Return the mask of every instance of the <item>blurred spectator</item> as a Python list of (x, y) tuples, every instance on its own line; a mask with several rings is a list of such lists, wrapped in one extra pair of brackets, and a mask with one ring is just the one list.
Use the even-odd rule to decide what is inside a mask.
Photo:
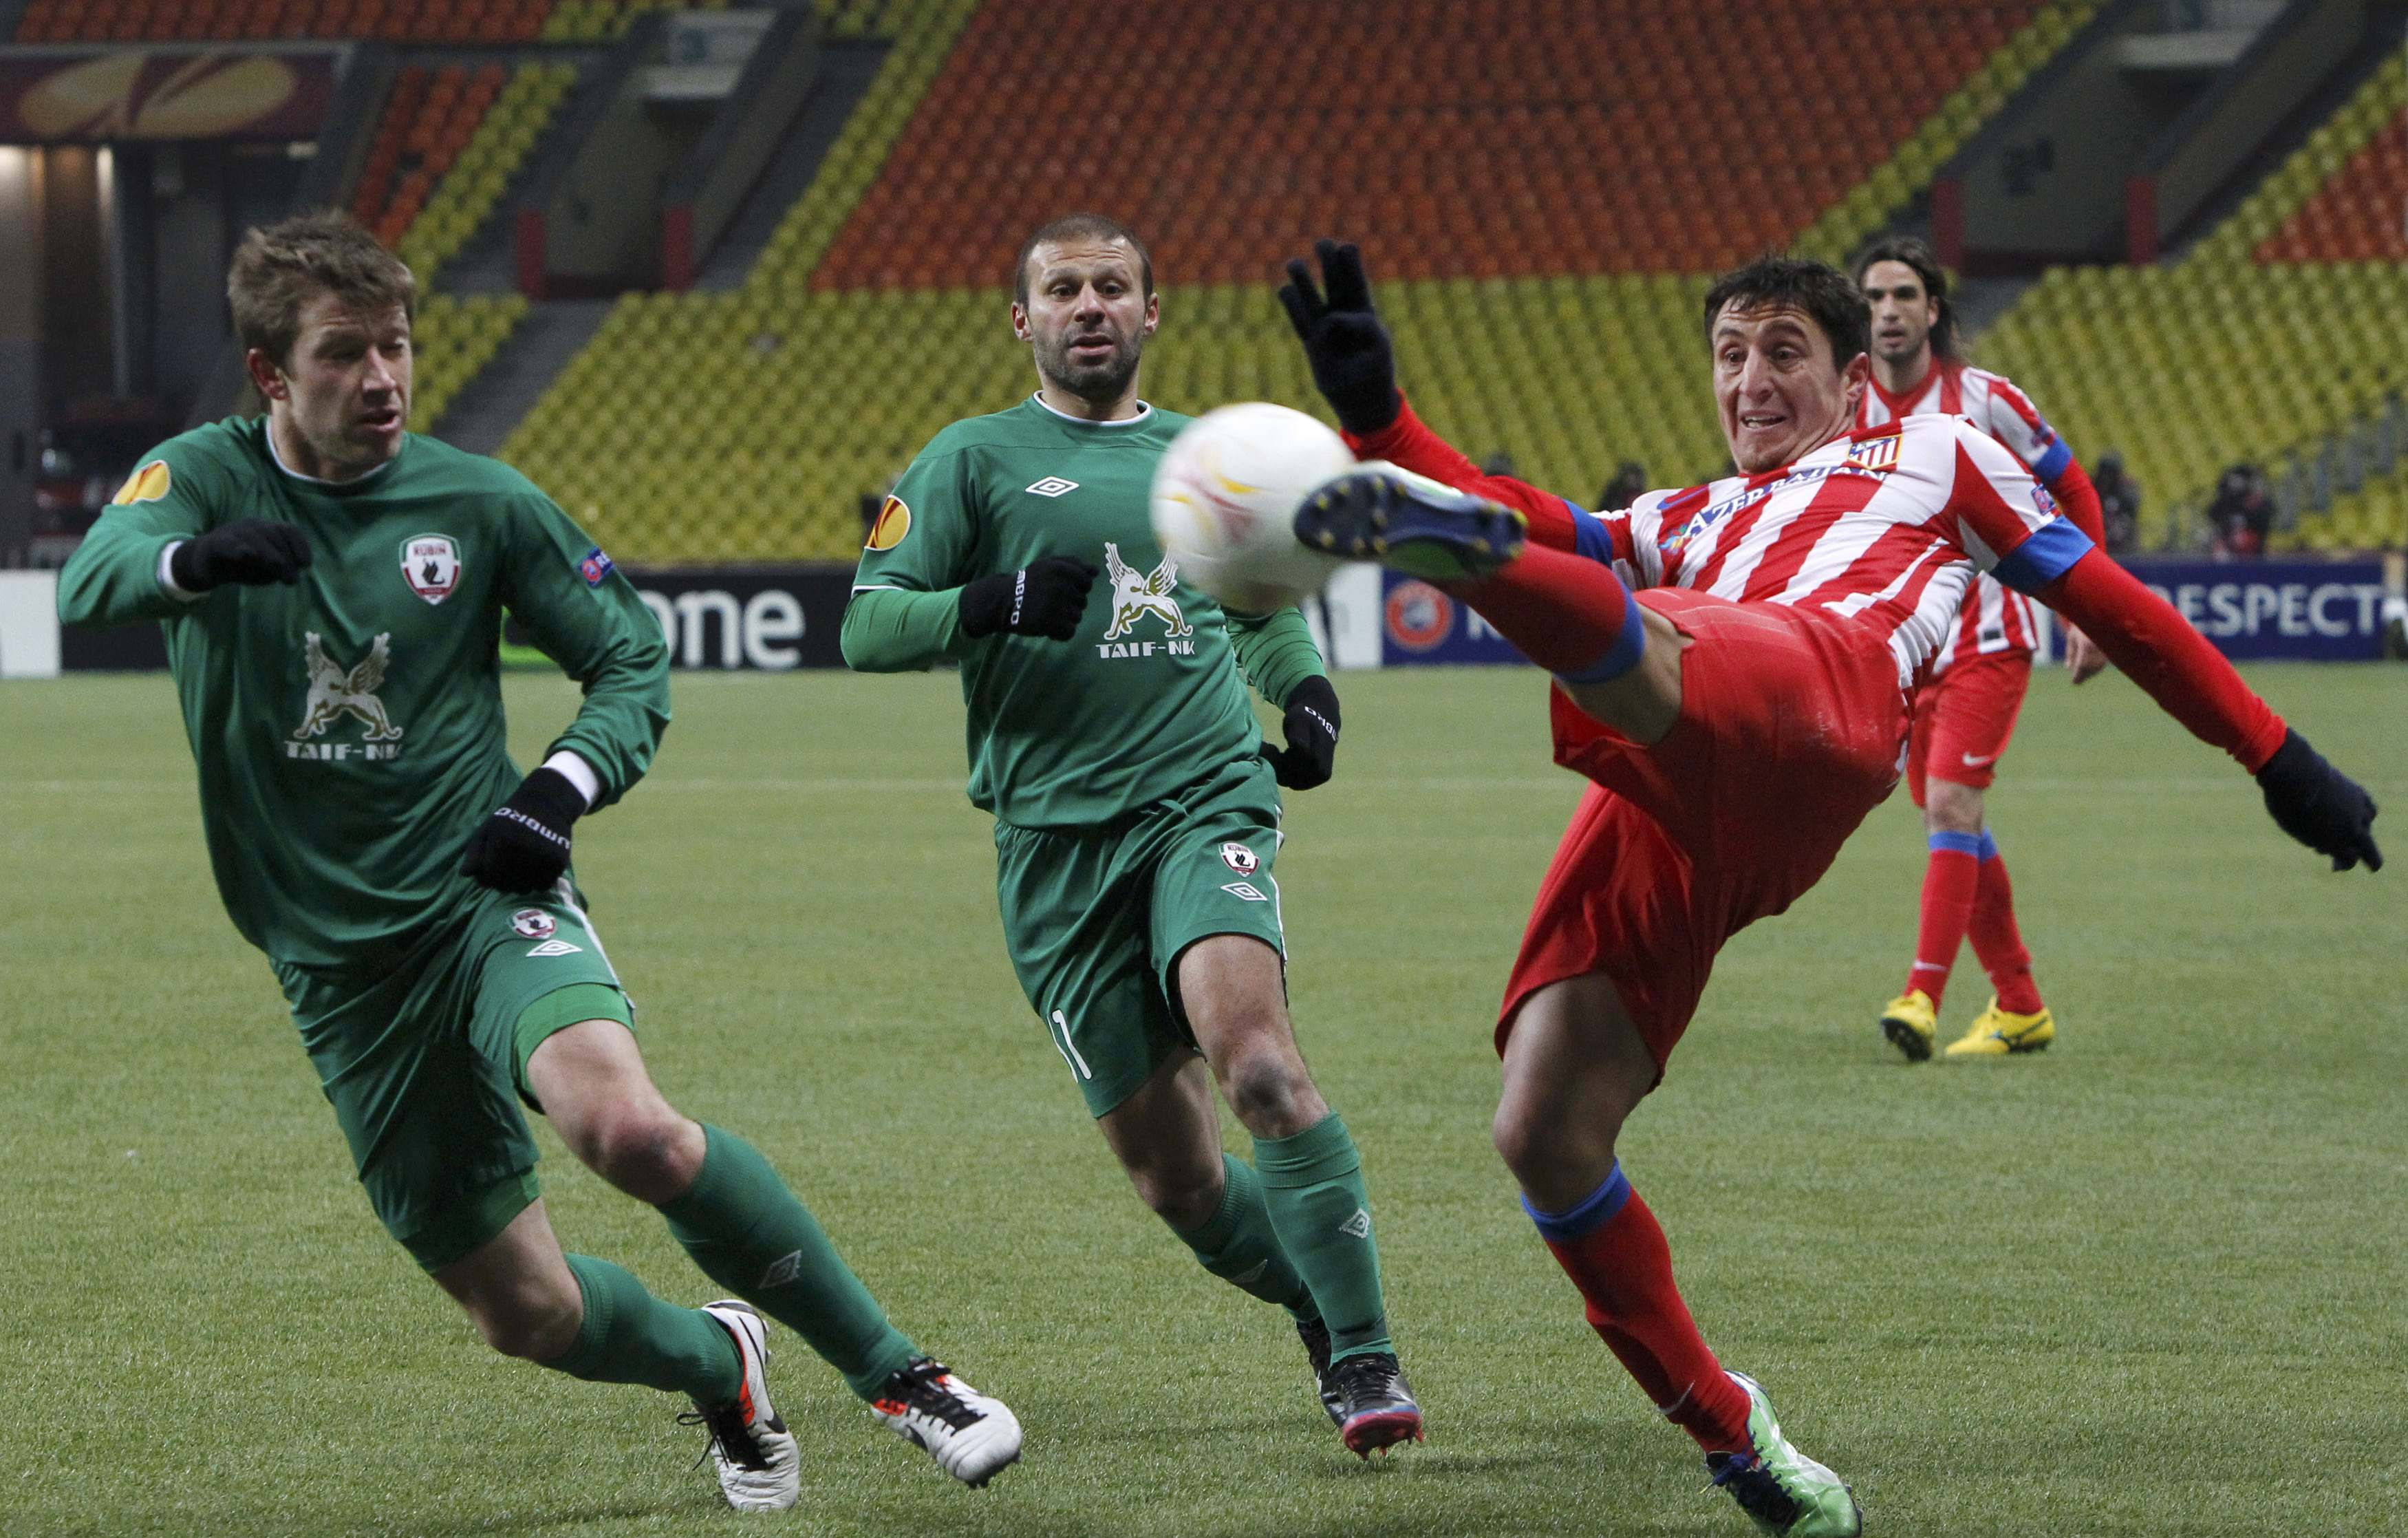
[(2134, 551), (2139, 545), (2139, 518), (2143, 496), (2139, 483), (2127, 474), (2120, 453), (2111, 451), (2100, 455), (2092, 473), (2092, 481), (2099, 496), (2106, 548), (2110, 554), (2121, 555)]
[(2218, 479), (2216, 493), (2206, 512), (2216, 557), (2248, 559), (2262, 556), (2274, 516), (2274, 503), (2261, 471), (2252, 464), (2237, 464), (2228, 467)]
[(1626, 460), (1620, 464), (1599, 495), (1597, 510), (1605, 511), (1627, 509), (1649, 487), (1644, 467), (1638, 462)]
[(866, 546), (885, 500), (884, 495), (878, 493), (862, 493), (858, 502), (858, 512), (862, 527), (863, 540)]
[(1514, 462), (1509, 452), (1499, 448), (1479, 465), (1480, 473), (1486, 476), (1514, 477), (1516, 473)]

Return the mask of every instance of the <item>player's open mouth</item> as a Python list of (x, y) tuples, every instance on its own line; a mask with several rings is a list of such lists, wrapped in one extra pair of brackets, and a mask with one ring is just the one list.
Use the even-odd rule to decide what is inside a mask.
[(1074, 338), (1069, 342), (1069, 350), (1072, 353), (1107, 354), (1113, 351), (1115, 344), (1112, 338), (1108, 336), (1087, 336)]
[(373, 431), (390, 431), (399, 427), (403, 420), (401, 412), (396, 409), (388, 409), (383, 410), (367, 413), (361, 418), (362, 424)]
[(1759, 413), (1746, 413), (1739, 418), (1741, 427), (1748, 429), (1764, 429), (1780, 425), (1788, 420), (1785, 415), (1770, 415)]

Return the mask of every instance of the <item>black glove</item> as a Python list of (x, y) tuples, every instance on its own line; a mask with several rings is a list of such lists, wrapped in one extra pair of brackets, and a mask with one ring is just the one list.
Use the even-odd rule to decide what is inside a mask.
[(1073, 556), (1053, 555), (1039, 559), (1021, 570), (979, 578), (962, 586), (958, 611), (964, 634), (976, 639), (1000, 632), (1068, 640), (1073, 637), (1082, 614), (1089, 590), (1100, 568)]
[(1265, 741), (1259, 755), (1271, 766), (1278, 783), (1291, 790), (1306, 790), (1320, 786), (1331, 779), (1340, 723), (1339, 699), (1326, 676), (1309, 676), (1293, 689), (1284, 708), (1283, 727), (1287, 746), (1279, 749)]
[(1359, 435), (1375, 434), (1393, 424), (1401, 409), (1391, 337), (1375, 310), (1357, 247), (1323, 237), (1314, 244), (1323, 275), (1323, 289), (1316, 290), (1309, 265), (1299, 257), (1285, 264), (1290, 280), (1278, 295), (1305, 350), (1314, 381), (1346, 429)]
[(296, 582), (299, 572), (312, 564), (312, 552), (305, 534), (294, 525), (255, 516), (224, 524), (181, 542), (169, 558), (167, 572), (177, 586), (190, 593), (202, 593), (229, 582), (246, 585)]
[(2347, 870), (2363, 859), (2370, 870), (2379, 870), (2384, 863), (2370, 828), (2378, 808), (2364, 788), (2333, 768), (2298, 731), (2290, 730), (2279, 748), (2256, 775), (2270, 814), (2281, 828), (2300, 842), (2331, 858), (2333, 870)]
[(506, 892), (533, 892), (552, 886), (569, 865), (571, 824), (587, 809), (583, 794), (559, 771), (539, 767), (529, 774), (503, 805), (492, 813), (472, 836), (458, 867), (459, 873), (489, 888)]

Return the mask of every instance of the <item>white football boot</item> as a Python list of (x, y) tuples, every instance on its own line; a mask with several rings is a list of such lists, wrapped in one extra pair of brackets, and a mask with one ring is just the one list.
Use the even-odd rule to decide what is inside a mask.
[(749, 1304), (732, 1298), (707, 1304), (702, 1309), (733, 1336), (742, 1373), (736, 1399), (724, 1405), (696, 1407), (694, 1413), (680, 1416), (681, 1422), (704, 1424), (712, 1437), (708, 1450), (728, 1504), (739, 1511), (781, 1511), (794, 1507), (799, 1497), (799, 1449), (796, 1442), (774, 1412), (766, 1386), (766, 1327), (759, 1314)]
[(983, 1487), (996, 1473), (1020, 1458), (1023, 1432), (1015, 1416), (1001, 1401), (982, 1394), (931, 1358), (917, 1358), (889, 1376), (871, 1406), (874, 1415), (902, 1436), (928, 1452), (941, 1470), (973, 1488)]

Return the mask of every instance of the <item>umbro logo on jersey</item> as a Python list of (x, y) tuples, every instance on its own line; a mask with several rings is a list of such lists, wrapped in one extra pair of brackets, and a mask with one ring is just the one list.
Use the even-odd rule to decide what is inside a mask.
[(1026, 487), (1027, 493), (1050, 498), (1058, 497), (1078, 487), (1079, 483), (1060, 477), (1048, 476)]
[(1219, 888), (1245, 901), (1259, 902), (1270, 900), (1263, 892), (1250, 883), (1238, 882), (1225, 884)]
[(583, 947), (562, 940), (554, 939), (530, 948), (525, 955), (531, 957), (553, 956), (580, 953)]
[(1370, 1231), (1370, 1219), (1367, 1209), (1358, 1207), (1352, 1215), (1339, 1226), (1339, 1231), (1359, 1240), (1368, 1239)]

